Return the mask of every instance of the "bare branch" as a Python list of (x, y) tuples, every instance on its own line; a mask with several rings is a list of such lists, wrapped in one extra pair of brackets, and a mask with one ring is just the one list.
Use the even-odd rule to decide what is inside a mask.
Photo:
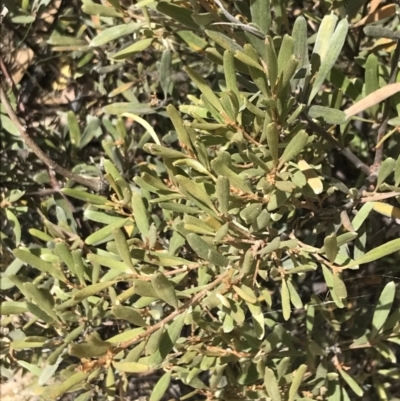
[(34, 141), (30, 136), (25, 127), (20, 122), (18, 117), (12, 107), (2, 85), (0, 85), (0, 95), (1, 101), (9, 117), (16, 127), (22, 138), (25, 143), (36, 156), (48, 167), (64, 177), (72, 180), (91, 189), (96, 192), (101, 192), (104, 187), (104, 181), (101, 179), (88, 179), (74, 173), (62, 167), (52, 159), (50, 159)]

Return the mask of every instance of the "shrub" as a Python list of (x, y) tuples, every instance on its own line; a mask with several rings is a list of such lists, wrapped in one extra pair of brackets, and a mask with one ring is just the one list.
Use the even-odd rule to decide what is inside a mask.
[[(365, 16), (361, 5), (331, 6), (338, 11), (322, 17), (316, 36), (310, 33), (306, 23), (314, 18), (308, 13), (295, 17), (295, 4), (287, 14), (282, 1), (257, 0), (246, 6), (243, 1), (234, 4), (248, 23), (242, 23), (218, 0), (212, 6), (205, 2), (157, 2), (156, 9), (173, 20), (162, 21), (164, 31), (156, 38), (159, 21), (151, 6), (143, 11), (148, 28), (121, 20), (133, 11), (113, 1), (108, 8), (84, 0), (82, 12), (99, 16), (103, 26), (111, 25), (92, 39), (90, 46), (103, 48), (113, 62), (129, 59), (153, 45), (160, 53), (160, 43), (166, 44), (158, 68), (161, 89), (168, 105), (157, 113), (168, 118), (174, 127), (161, 138), (145, 116), (154, 109), (135, 102), (107, 105), (102, 123), (109, 133), (102, 143), (106, 157), (102, 165), (109, 192), (91, 193), (70, 181), (61, 193), (80, 207), (75, 214), (66, 199), (51, 198), (40, 205), (43, 227), (29, 230), (36, 243), (18, 247), (2, 279), (7, 298), (2, 307), (3, 325), (9, 325), (7, 367), (17, 363), (39, 376), (38, 385), (45, 385), (55, 375), (58, 382), (40, 388), (43, 398), (54, 399), (68, 391), (85, 390), (81, 397), (90, 397), (90, 384), (100, 382), (106, 396), (113, 400), (129, 375), (164, 369), (149, 399), (160, 400), (174, 377), (194, 390), (188, 395), (219, 399), (324, 400), (364, 398), (387, 399), (399, 396), (397, 382), (400, 318), (398, 290), (399, 226), (400, 147), (396, 133), (400, 112), (399, 47), (396, 15), (385, 25), (366, 25), (365, 31), (353, 29), (383, 18), (385, 6)], [(176, 94), (173, 65), (185, 63), (170, 45), (176, 40), (192, 49), (200, 47), (215, 65), (214, 71), (194, 60), (184, 70), (200, 96), (190, 95), (190, 103), (168, 102), (168, 96)], [(83, 137), (73, 111), (66, 116), (71, 145), (82, 148), (101, 133), (99, 120), (90, 119)], [(22, 194), (14, 192), (3, 200), (17, 246), (21, 238), (18, 219), (12, 208)], [(360, 286), (349, 294), (345, 284), (358, 278), (373, 284), (380, 279), (378, 295)], [(139, 141), (127, 131), (124, 121), (137, 122), (146, 132)], [(369, 52), (376, 36), (389, 38), (392, 48)], [(138, 41), (118, 49), (118, 39), (133, 32), (139, 32)], [(132, 147), (139, 148), (144, 161), (133, 169), (129, 164)], [(323, 300), (315, 294), (315, 285), (322, 285), (329, 297)], [(15, 322), (15, 314), (22, 321), (20, 329)], [(121, 23), (114, 27), (112, 17)]]

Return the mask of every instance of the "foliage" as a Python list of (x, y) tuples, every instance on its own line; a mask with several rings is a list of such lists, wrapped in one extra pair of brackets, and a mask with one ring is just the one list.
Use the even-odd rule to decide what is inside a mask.
[[(10, 377), (18, 365), (38, 376), (36, 391), (45, 399), (55, 399), (67, 392), (83, 391), (79, 398), (102, 393), (109, 399), (117, 397), (130, 375), (161, 369), (165, 371), (155, 386), (150, 400), (160, 400), (174, 378), (193, 388), (187, 398), (301, 400), (399, 399), (400, 312), (399, 303), (400, 142), (398, 128), (400, 119), (399, 22), (396, 5), (372, 1), (336, 2), (310, 2), (255, 0), (250, 2), (142, 1), (136, 4), (113, 0), (106, 5), (84, 0), (77, 11), (75, 2), (65, 2), (47, 30), (46, 48), (35, 43), (38, 58), (56, 54), (67, 77), (91, 95), (75, 93), (71, 103), (55, 106), (60, 120), (32, 124), (44, 110), (18, 115), (40, 135), (36, 142), (57, 161), (89, 179), (103, 175), (109, 187), (104, 193), (92, 193), (69, 179), (60, 191), (51, 170), (43, 172), (33, 156), (28, 164), (15, 161), (25, 144), (2, 107), (2, 160), (9, 162), (2, 173), (3, 253), (9, 256), (2, 273), (3, 377)], [(8, 25), (21, 25), (26, 34), (51, 2), (21, 2), (21, 6), (9, 6)], [(25, 193), (51, 182), (55, 193), (44, 200)], [(315, 294), (316, 285), (325, 286), (326, 300)], [(10, 100), (18, 107), (24, 101), (10, 92)], [(60, 76), (56, 80), (60, 91), (69, 87)], [(354, 285), (362, 279), (367, 287)]]

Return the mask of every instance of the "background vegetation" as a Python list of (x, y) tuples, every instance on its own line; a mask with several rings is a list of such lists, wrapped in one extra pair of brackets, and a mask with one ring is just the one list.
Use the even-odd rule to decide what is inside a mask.
[(20, 367), (33, 375), (32, 391), (41, 399), (55, 399), (70, 391), (80, 401), (91, 399), (136, 399), (134, 379), (158, 372), (148, 399), (173, 398), (177, 383), (183, 399), (362, 400), (400, 400), (400, 307), (399, 285), (400, 239), (400, 86), (399, 5), (389, 1), (287, 1), (279, 0), (223, 1), (217, 0), (161, 1), (157, 0), (93, 2), (89, 0), (2, 1), (1, 208), (1, 281), (2, 299), (1, 380), (11, 380)]

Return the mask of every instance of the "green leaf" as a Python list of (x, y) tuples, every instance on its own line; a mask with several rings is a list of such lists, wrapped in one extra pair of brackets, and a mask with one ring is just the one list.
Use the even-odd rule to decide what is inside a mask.
[(395, 164), (394, 175), (395, 185), (398, 186), (400, 185), (400, 156), (398, 156), (398, 157)]
[(151, 370), (150, 366), (141, 363), (135, 362), (117, 362), (113, 361), (113, 367), (119, 371), (121, 372), (132, 373), (145, 373)]
[(278, 74), (278, 63), (277, 56), (275, 50), (273, 41), (271, 37), (267, 35), (266, 42), (266, 57), (267, 57), (266, 61), (267, 73), (270, 85), (273, 91), (277, 82)]
[(150, 401), (159, 401), (161, 400), (168, 389), (170, 384), (171, 378), (171, 371), (167, 371), (157, 382), (156, 385), (155, 385), (150, 397)]
[(16, 257), (22, 261), (43, 272), (48, 273), (52, 276), (64, 282), (66, 281), (64, 274), (50, 263), (46, 262), (42, 259), (34, 255), (28, 250), (23, 249), (19, 248), (14, 250), (13, 253)]
[(240, 212), (240, 216), (246, 223), (247, 224), (252, 224), (257, 218), (260, 214), (262, 209), (262, 204), (260, 203), (250, 203)]
[(322, 118), (326, 123), (331, 124), (343, 124), (347, 122), (347, 117), (344, 112), (340, 110), (322, 106), (312, 106), (309, 110), (308, 115), (312, 118)]
[(288, 397), (288, 401), (293, 401), (297, 398), (297, 394), (304, 376), (307, 370), (307, 365), (303, 364), (299, 366), (294, 375), (293, 380), (290, 387)]
[(133, 271), (135, 270), (130, 253), (127, 241), (125, 236), (121, 229), (115, 227), (112, 231), (113, 237), (114, 237), (118, 252), (125, 264), (126, 263)]
[[(379, 72), (378, 59), (374, 54), (370, 54), (367, 59), (365, 65), (365, 95), (369, 95), (379, 89)], [(375, 119), (379, 109), (379, 105), (376, 105), (369, 108), (368, 110)]]
[[(308, 101), (309, 106), (321, 87), (326, 77), (335, 63), (341, 51), (347, 35), (348, 29), (348, 23), (347, 19), (342, 19), (337, 26), (332, 36), (331, 35), (331, 28), (333, 24), (326, 28), (326, 32), (323, 33), (327, 37), (331, 36), (329, 43), (328, 45), (326, 41), (320, 43), (321, 45), (318, 49), (318, 51), (315, 50), (318, 44), (318, 37), (314, 50), (320, 57), (321, 65), (315, 77), (310, 95)], [(324, 29), (322, 24), (321, 24), (320, 30)]]
[(381, 294), (373, 316), (372, 323), (372, 328), (370, 336), (370, 340), (371, 339), (375, 338), (378, 333), (385, 323), (390, 313), (394, 300), (396, 293), (396, 284), (392, 281), (386, 285)]
[(304, 148), (306, 146), (308, 139), (308, 134), (303, 130), (301, 130), (293, 137), (287, 145), (281, 157), (279, 163), (279, 167), (295, 158)]
[[(296, 18), (293, 28), (292, 35), (294, 42), (294, 49), (293, 53), (296, 59), (299, 63), (298, 65), (299, 69), (304, 69), (306, 76), (309, 75), (309, 59), (308, 54), (307, 31), (307, 24), (306, 20), (302, 15)], [(295, 86), (299, 85), (302, 89), (304, 86), (304, 79), (295, 79), (293, 83)]]
[(144, 148), (145, 151), (154, 155), (164, 157), (170, 159), (179, 159), (186, 158), (189, 156), (188, 155), (176, 150), (165, 147), (158, 144), (145, 144), (143, 148)]
[(108, 202), (108, 198), (99, 195), (91, 194), (87, 192), (80, 190), (68, 188), (62, 188), (64, 189), (60, 190), (68, 196), (91, 203), (100, 205), (104, 205)]
[[(260, 71), (262, 73), (263, 73), (263, 69), (259, 63), (246, 53), (248, 53), (248, 50), (245, 54), (241, 51), (237, 51), (234, 53), (234, 57), (241, 61), (246, 65)], [(252, 49), (253, 53), (255, 52), (253, 47), (251, 45), (247, 44), (245, 46), (245, 52), (249, 47)]]
[(118, 319), (122, 319), (127, 321), (137, 326), (142, 327), (147, 325), (139, 311), (134, 308), (122, 306), (123, 305), (114, 305), (112, 308), (112, 312)]
[(290, 280), (286, 280), (286, 283), (289, 291), (290, 299), (291, 302), (295, 309), (302, 309), (303, 307), (303, 303), (297, 291)]
[(72, 274), (76, 275), (75, 264), (72, 255), (72, 254), (65, 242), (57, 242), (55, 245), (54, 251), (56, 255), (60, 258), (60, 260), (66, 264)]
[(208, 208), (215, 217), (218, 215), (218, 211), (216, 210), (214, 205), (209, 196), (202, 185), (194, 182), (188, 178), (180, 175), (175, 177), (177, 182), (180, 186), (180, 190), (184, 190), (195, 199), (198, 200), (197, 205), (203, 209), (201, 206), (204, 205)]
[(158, 272), (151, 277), (151, 282), (156, 293), (158, 297), (176, 309), (178, 308), (178, 299), (175, 290), (173, 286), (166, 276), (160, 272)]
[(193, 32), (188, 30), (181, 30), (176, 32), (176, 33), (182, 40), (188, 44), (190, 48), (196, 52), (200, 52), (204, 50), (208, 45), (208, 42)]
[(237, 51), (243, 52), (243, 48), (239, 45), (236, 42), (220, 32), (216, 31), (209, 30), (205, 30), (206, 35), (224, 49), (227, 50), (231, 51), (233, 54)]
[(278, 383), (274, 373), (271, 369), (267, 367), (265, 370), (264, 379), (264, 385), (267, 391), (269, 397), (274, 401), (281, 401), (281, 395)]
[(335, 260), (338, 253), (339, 248), (338, 247), (337, 238), (335, 233), (332, 234), (327, 236), (324, 240), (324, 249), (327, 257), (332, 264)]
[(20, 135), (18, 130), (14, 123), (13, 123), (9, 117), (3, 114), (0, 114), (0, 119), (1, 127), (12, 135), (19, 137)]
[(320, 64), (321, 66), (324, 61), (328, 52), (331, 51), (330, 45), (332, 41), (332, 38), (338, 19), (337, 15), (332, 12), (328, 15), (325, 15), (317, 32), (317, 36), (313, 50), (313, 56), (318, 55)]
[(248, 302), (251, 304), (256, 304), (257, 302), (257, 298), (253, 291), (248, 287), (247, 287), (244, 285), (242, 285), (242, 288), (234, 285), (232, 287), (234, 290), (239, 296), (241, 298), (247, 302)]
[(148, 218), (148, 214), (141, 195), (137, 192), (133, 192), (131, 201), (133, 213), (135, 219), (135, 223), (137, 226), (142, 236), (146, 237), (148, 234), (150, 226)]
[(252, 194), (251, 190), (247, 184), (244, 179), (243, 179), (227, 166), (225, 161), (222, 157), (218, 157), (211, 161), (211, 166), (217, 175), (223, 176), (229, 179), (230, 185), (248, 194)]
[(0, 315), (16, 315), (25, 313), (28, 311), (26, 302), (8, 301), (3, 301), (1, 305), (0, 311)]
[(86, 146), (94, 139), (92, 138), (98, 138), (102, 133), (102, 131), (100, 127), (100, 121), (97, 117), (88, 116), (88, 123), (82, 135), (79, 143), (78, 144), (79, 149), (83, 149)]
[(290, 59), (294, 54), (294, 41), (292, 37), (287, 34), (285, 34), (282, 40), (278, 56), (278, 76), (280, 76), (283, 72), (286, 66)]
[(148, 48), (152, 43), (154, 39), (155, 38), (147, 38), (138, 41), (122, 50), (118, 52), (112, 56), (112, 59), (117, 60), (123, 60), (130, 57), (136, 53), (141, 52)]
[(337, 274), (333, 274), (333, 290), (336, 295), (339, 299), (345, 299), (347, 296), (347, 291), (346, 287), (344, 283)]
[(282, 280), (281, 289), (281, 298), (283, 313), (283, 317), (286, 321), (290, 319), (291, 314), (290, 299), (290, 295), (287, 284), (286, 280)]
[(71, 109), (67, 114), (67, 126), (68, 124), (69, 133), (72, 145), (76, 147), (80, 144), (81, 140), (81, 133), (76, 115)]
[(45, 337), (39, 336), (28, 336), (30, 337), (26, 337), (22, 340), (17, 340), (12, 342), (12, 347), (14, 350), (18, 350), (36, 348), (42, 348), (47, 340), (49, 340)]
[(144, 328), (140, 327), (133, 329), (120, 333), (113, 337), (108, 339), (108, 343), (109, 342), (113, 344), (116, 344), (127, 341), (131, 340), (131, 339), (136, 337), (140, 334), (144, 332)]
[(170, 104), (171, 105), (168, 105), (166, 110), (167, 110), (168, 115), (172, 122), (174, 126), (180, 141), (187, 149), (192, 149), (192, 145), (187, 131), (184, 125), (183, 121), (174, 105)]
[(379, 169), (376, 187), (377, 186), (378, 189), (393, 172), (394, 172), (395, 168), (396, 162), (393, 158), (389, 157), (384, 160), (383, 160)]
[(174, 20), (194, 30), (198, 30), (199, 26), (193, 21), (192, 16), (192, 12), (190, 9), (173, 4), (162, 1), (157, 4), (157, 11), (170, 17)]
[(368, 25), (363, 28), (364, 33), (368, 36), (375, 37), (380, 39), (385, 38), (395, 40), (399, 40), (400, 38), (400, 32), (398, 31), (394, 31), (388, 28), (383, 27), (383, 26), (372, 25)]
[(59, 397), (67, 392), (67, 391), (81, 383), (89, 376), (89, 372), (81, 372), (83, 371), (75, 373), (63, 382), (52, 385), (47, 387), (44, 392), (44, 396), (53, 400), (55, 400)]
[[(244, 64), (248, 65), (249, 71), (251, 76), (254, 83), (265, 97), (268, 98), (271, 96), (269, 88), (264, 69), (260, 64), (259, 57), (255, 49), (249, 44), (245, 44), (244, 48), (245, 54), (238, 52), (235, 53), (235, 57), (242, 61)], [(242, 55), (242, 57), (238, 56)]]
[(93, 253), (89, 253), (87, 256), (88, 260), (92, 262), (94, 264), (96, 264), (107, 267), (111, 269), (126, 273), (130, 273), (131, 271), (127, 265), (123, 262), (103, 255), (98, 255)]
[(163, 334), (162, 334), (159, 345), (155, 353), (151, 355), (149, 359), (149, 363), (153, 366), (157, 366), (164, 360), (175, 345), (176, 342), (180, 336), (184, 323), (186, 315), (187, 314), (183, 313), (174, 320)]
[(105, 281), (107, 282), (102, 282), (91, 285), (84, 288), (74, 293), (73, 298), (74, 299), (78, 301), (81, 301), (100, 292), (116, 283), (116, 281)]
[(356, 395), (360, 397), (363, 396), (363, 391), (359, 384), (345, 371), (343, 369), (339, 369), (339, 372), (342, 377), (344, 380), (346, 382)]
[(122, 116), (125, 117), (129, 118), (138, 123), (144, 127), (152, 138), (156, 144), (160, 145), (161, 143), (158, 137), (158, 136), (151, 125), (145, 120), (137, 115), (130, 113), (123, 113)]
[(43, 310), (46, 314), (56, 321), (60, 319), (57, 316), (53, 309), (54, 307), (54, 300), (50, 292), (46, 289), (39, 289), (32, 283), (25, 283), (23, 284), (25, 291), (29, 296), (28, 300), (33, 300), (39, 308)]
[[(291, 56), (285, 65), (281, 75), (279, 79), (277, 92), (279, 93), (283, 91), (287, 86), (295, 74), (296, 70), (298, 66), (298, 60), (296, 60), (294, 55), (291, 55)], [(283, 100), (286, 96), (286, 92), (284, 92), (283, 95)]]
[(98, 35), (93, 38), (89, 44), (90, 47), (96, 47), (101, 46), (117, 39), (124, 36), (132, 34), (143, 26), (143, 24), (134, 23), (130, 22), (132, 23), (123, 24), (115, 26), (108, 28), (103, 31)]
[(270, 0), (252, 0), (250, 3), (250, 9), (252, 20), (251, 18), (252, 23), (256, 24), (258, 28), (260, 28), (263, 33), (267, 34), (270, 28), (271, 24), (271, 13)]
[(156, 113), (156, 109), (151, 107), (146, 103), (121, 102), (116, 102), (103, 107), (103, 111), (108, 114), (121, 115), (125, 113), (132, 113), (136, 115), (142, 114), (143, 115)]
[(355, 231), (358, 231), (368, 217), (374, 206), (374, 202), (366, 202), (360, 209), (357, 213), (355, 217), (353, 219), (351, 223)]
[(220, 112), (224, 111), (220, 101), (210, 86), (208, 82), (207, 82), (194, 70), (189, 67), (185, 67), (184, 69), (194, 83), (199, 89), (204, 96), (211, 104), (214, 108)]
[(279, 132), (274, 122), (270, 123), (268, 123), (268, 119), (264, 120), (263, 132), (263, 136), (267, 138), (268, 147), (274, 162), (274, 166), (278, 164), (279, 156), (278, 150), (279, 142)]
[(82, 0), (83, 5), (82, 7), (82, 11), (90, 15), (97, 15), (105, 17), (122, 17), (122, 14), (113, 7), (109, 7), (101, 5), (95, 3), (90, 0)]
[(233, 52), (229, 50), (225, 50), (223, 57), (223, 62), (225, 82), (227, 87), (227, 90), (230, 91), (234, 92), (238, 98), (240, 97), (237, 82), (235, 65), (234, 64), (234, 57)]
[(353, 266), (369, 263), (382, 258), (386, 256), (399, 251), (400, 249), (400, 239), (394, 239), (382, 245), (377, 247), (366, 253), (360, 258), (342, 268), (349, 268)]
[(170, 49), (166, 49), (163, 53), (161, 58), (159, 70), (160, 72), (160, 85), (163, 91), (164, 95), (164, 99), (167, 99), (169, 87), (170, 87), (172, 74), (171, 64), (172, 60), (172, 52)]
[(6, 214), (8, 221), (12, 228), (14, 233), (15, 239), (15, 244), (17, 247), (20, 243), (21, 239), (21, 226), (16, 216), (11, 210), (7, 208), (6, 210)]
[[(335, 290), (334, 289), (335, 279), (333, 274), (330, 269), (328, 269), (323, 263), (322, 268), (322, 270), (326, 284), (330, 291), (330, 294), (337, 307), (342, 308), (345, 306), (341, 298), (337, 295)], [(339, 287), (339, 291), (340, 293), (340, 289)]]
[(213, 260), (217, 259), (217, 266), (227, 267), (229, 264), (229, 259), (219, 253), (214, 249), (205, 241), (199, 236), (196, 234), (192, 233), (187, 236), (187, 240), (190, 246), (200, 257), (209, 262), (214, 263)]
[(229, 179), (223, 176), (219, 175), (217, 179), (216, 186), (216, 194), (218, 202), (218, 207), (220, 212), (225, 215), (227, 214), (229, 209), (230, 187)]
[(125, 226), (127, 222), (131, 219), (127, 218), (123, 220), (118, 220), (113, 223), (106, 226), (88, 236), (85, 240), (86, 245), (95, 245), (101, 243), (113, 234), (113, 230)]

